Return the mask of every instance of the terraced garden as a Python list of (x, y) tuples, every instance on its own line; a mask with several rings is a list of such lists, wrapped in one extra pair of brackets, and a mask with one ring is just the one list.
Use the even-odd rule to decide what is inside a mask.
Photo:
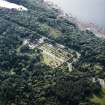
[(44, 63), (54, 68), (59, 66), (71, 59), (73, 59), (73, 55), (70, 53), (61, 48), (59, 48), (55, 46), (51, 45), (53, 44), (46, 43), (41, 44), (38, 48), (42, 51), (43, 61)]

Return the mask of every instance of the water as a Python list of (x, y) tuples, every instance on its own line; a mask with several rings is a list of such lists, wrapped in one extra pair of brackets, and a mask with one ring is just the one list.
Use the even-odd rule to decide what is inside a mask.
[(105, 0), (48, 0), (46, 1), (51, 1), (58, 5), (63, 10), (67, 13), (71, 13), (74, 17), (76, 17), (80, 20), (86, 22), (91, 22), (96, 24), (100, 26), (101, 27), (105, 28)]

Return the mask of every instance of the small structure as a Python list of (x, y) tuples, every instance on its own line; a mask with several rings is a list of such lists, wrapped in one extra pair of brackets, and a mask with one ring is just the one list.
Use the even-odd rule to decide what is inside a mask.
[(39, 43), (44, 43), (44, 42), (46, 38), (47, 37), (43, 37), (39, 39)]
[(23, 42), (23, 45), (29, 44), (29, 40), (27, 39), (26, 38)]

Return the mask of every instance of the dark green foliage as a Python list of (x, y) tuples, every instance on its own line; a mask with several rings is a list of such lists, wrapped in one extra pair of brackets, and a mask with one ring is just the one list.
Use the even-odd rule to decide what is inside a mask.
[(58, 98), (60, 101), (61, 102), (65, 105), (65, 104), (68, 105), (79, 105), (79, 103), (83, 101), (85, 98), (86, 97), (90, 95), (91, 95), (92, 89), (94, 87), (91, 82), (90, 82), (88, 78), (84, 78), (86, 79), (82, 78), (68, 77), (64, 76), (66, 77), (62, 77), (58, 79), (57, 80), (55, 87), (53, 87), (52, 92), (53, 90), (53, 94), (55, 94)]

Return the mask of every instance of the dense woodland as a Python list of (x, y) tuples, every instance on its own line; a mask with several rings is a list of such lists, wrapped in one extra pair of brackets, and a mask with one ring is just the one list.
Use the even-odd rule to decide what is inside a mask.
[[(105, 104), (99, 104), (91, 103), (89, 99), (93, 94), (97, 95), (101, 95), (101, 85), (97, 82), (93, 83), (91, 78), (94, 77), (98, 78), (105, 79), (105, 39), (99, 38), (95, 36), (95, 34), (87, 30), (85, 31), (81, 31), (78, 26), (77, 26), (71, 21), (60, 15), (60, 10), (49, 6), (41, 0), (6, 0), (8, 1), (17, 3), (23, 5), (28, 8), (28, 11), (20, 11), (4, 9), (0, 9), (0, 105), (105, 105)], [(41, 63), (41, 56), (40, 52), (37, 48), (33, 50), (27, 46), (21, 47), (23, 40), (28, 38), (32, 40), (36, 39), (42, 37), (40, 36), (45, 36), (55, 41), (64, 45), (68, 48), (73, 49), (77, 51), (81, 54), (80, 61), (73, 63), (74, 69), (71, 73), (63, 69), (58, 68), (54, 69)], [(51, 29), (59, 31), (59, 33), (55, 33), (51, 34)]]

